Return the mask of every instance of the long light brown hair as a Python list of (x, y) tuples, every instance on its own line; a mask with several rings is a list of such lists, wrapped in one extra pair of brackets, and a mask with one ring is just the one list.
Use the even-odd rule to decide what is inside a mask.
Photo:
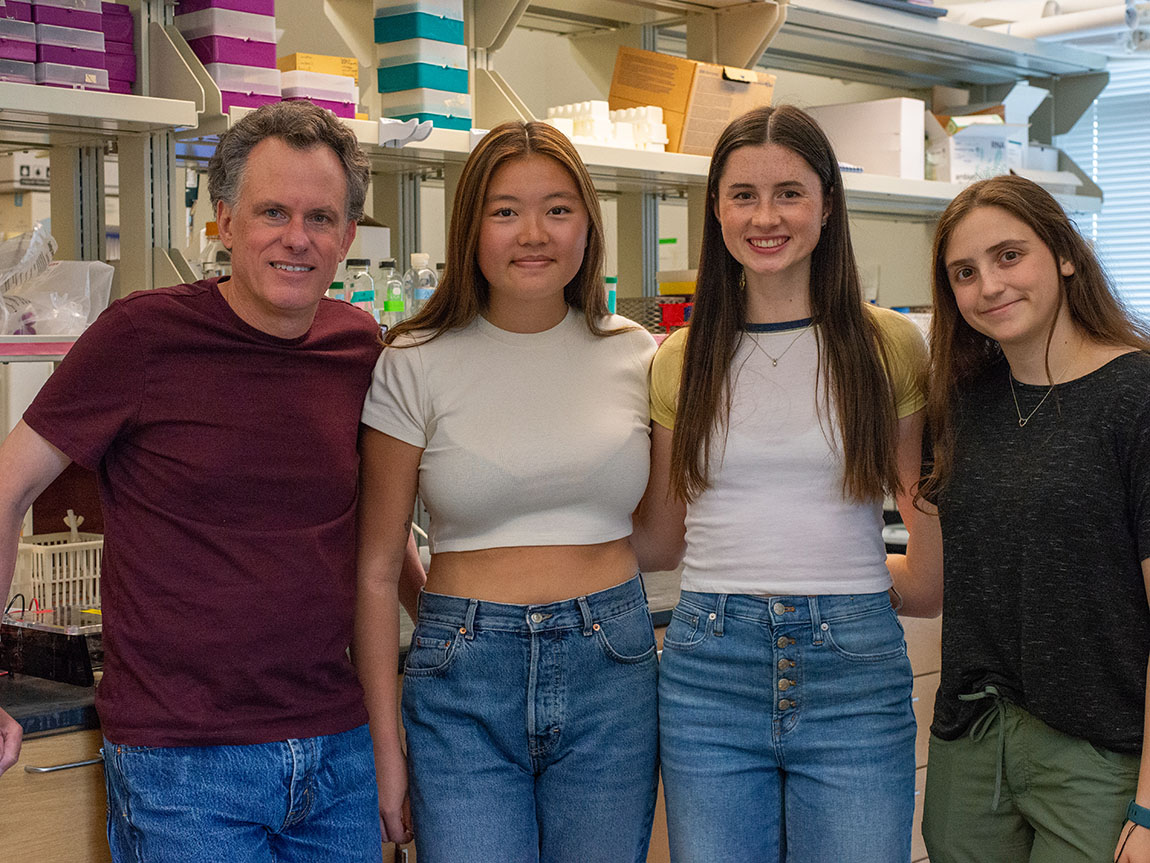
[(692, 501), (708, 487), (713, 445), (725, 438), (731, 403), (731, 365), (746, 327), (746, 298), (741, 286), (742, 267), (726, 247), (716, 209), (724, 169), (731, 153), (743, 147), (777, 143), (803, 158), (819, 178), (830, 215), (811, 256), (810, 301), (812, 321), (819, 344), (819, 375), (824, 417), (835, 411), (844, 457), (843, 494), (852, 500), (870, 500), (898, 487), (896, 460), (897, 419), (893, 391), (884, 367), (885, 352), (878, 326), (863, 307), (859, 278), (849, 234), (846, 203), (838, 163), (830, 143), (813, 119), (798, 108), (787, 105), (755, 109), (730, 123), (719, 138), (710, 165), (701, 253), (694, 304), (685, 350), (671, 454), (671, 486), (682, 499)]
[(627, 329), (603, 330), (602, 321), (607, 312), (603, 273), (605, 246), (601, 211), (593, 182), (572, 143), (562, 134), (547, 124), (536, 122), (509, 121), (496, 126), (482, 138), (464, 165), (455, 196), (446, 247), (446, 264), (444, 277), (420, 312), (389, 330), (383, 340), (389, 345), (401, 334), (416, 331), (431, 331), (419, 341), (428, 341), (451, 329), (467, 325), (489, 305), (490, 287), (478, 264), (479, 239), (487, 191), (494, 172), (507, 161), (535, 154), (549, 157), (559, 163), (573, 179), (588, 215), (588, 234), (582, 265), (574, 278), (564, 288), (564, 299), (568, 305), (583, 312), (589, 329), (596, 335), (612, 335)]
[[(939, 219), (933, 244), (932, 290), (934, 309), (931, 331), (931, 358), (927, 413), (934, 454), (932, 471), (919, 487), (922, 495), (931, 499), (944, 487), (953, 470), (957, 403), (960, 392), (1003, 357), (999, 343), (971, 327), (960, 314), (949, 279), (946, 264), (947, 247), (957, 227), (972, 211), (984, 207), (999, 207), (1031, 228), (1057, 261), (1070, 261), (1075, 271), (1067, 277), (1060, 274), (1061, 292), (1058, 309), (1065, 305), (1076, 331), (1097, 344), (1150, 350), (1150, 327), (1131, 315), (1116, 294), (1096, 254), (1055, 199), (1044, 189), (1028, 179), (1012, 175), (1004, 175), (974, 183), (958, 194)], [(1047, 337), (1047, 378), (1053, 382), (1049, 366), (1049, 349), (1057, 319), (1057, 312)]]

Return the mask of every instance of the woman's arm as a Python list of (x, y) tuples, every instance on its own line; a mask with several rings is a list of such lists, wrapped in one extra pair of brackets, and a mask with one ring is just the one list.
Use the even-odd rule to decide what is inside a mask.
[(631, 542), (638, 558), (641, 571), (647, 572), (673, 570), (679, 565), (685, 550), (685, 526), (686, 504), (673, 493), (670, 486), (670, 470), (672, 431), (653, 421), (651, 425), (651, 462), (649, 480), (643, 496), (633, 516), (633, 531)]
[(412, 840), (410, 817), (406, 803), (407, 786), (406, 765), (401, 745), (397, 709), (399, 586), (402, 572), (410, 565), (411, 521), (416, 491), (419, 463), (423, 450), (363, 425), (360, 437), (360, 492), (357, 522), (357, 593), (352, 655), (365, 694), (375, 758), (383, 841), (400, 843)]
[[(1131, 822), (1127, 821), (1120, 833), (1114, 856), (1115, 863), (1150, 863), (1150, 829), (1135, 825)], [(1138, 805), (1150, 808), (1150, 662), (1148, 662), (1144, 725), (1141, 762), (1135, 800)], [(1141, 567), (1148, 601), (1150, 601), (1150, 559), (1142, 561)]]
[(921, 499), (918, 504), (925, 512), (915, 506), (914, 495), (921, 477), (923, 436), (925, 411), (920, 410), (898, 420), (897, 461), (900, 488), (896, 496), (897, 507), (909, 534), (906, 555), (887, 555), (887, 565), (894, 582), (894, 588), (901, 598), (900, 614), (913, 617), (937, 617), (942, 611), (943, 580), (942, 575), (942, 537), (936, 508)]

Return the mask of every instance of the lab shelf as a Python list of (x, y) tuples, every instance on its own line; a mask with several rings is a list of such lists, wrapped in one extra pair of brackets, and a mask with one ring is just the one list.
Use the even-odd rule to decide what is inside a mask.
[(74, 335), (14, 336), (0, 336), (0, 363), (17, 362), (56, 362), (61, 361), (78, 337)]
[(29, 146), (47, 146), (73, 143), (78, 144), (127, 134), (146, 133), (195, 126), (197, 121), (195, 106), (188, 101), (119, 94), (88, 90), (75, 90), (0, 81), (0, 138), (4, 143)]

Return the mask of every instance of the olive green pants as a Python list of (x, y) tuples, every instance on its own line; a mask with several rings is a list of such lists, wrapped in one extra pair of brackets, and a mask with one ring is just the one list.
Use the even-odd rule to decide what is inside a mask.
[(1101, 749), (1086, 741), (1060, 733), (1007, 700), (986, 701), (989, 711), (972, 726), (973, 732), (950, 742), (931, 735), (924, 806), (923, 835), (932, 863), (1111, 863), (1127, 807), (1136, 789), (1140, 758)]

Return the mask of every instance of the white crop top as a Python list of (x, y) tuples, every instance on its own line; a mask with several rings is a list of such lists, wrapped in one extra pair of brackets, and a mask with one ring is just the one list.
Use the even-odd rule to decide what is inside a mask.
[[(653, 337), (642, 328), (603, 338), (589, 332), (582, 313), (571, 308), (561, 324), (541, 333), (520, 334), (501, 330), (478, 315), (472, 323), (420, 345), (419, 333), (402, 337), (380, 355), (362, 414), (362, 423), (423, 450), (419, 470), (419, 492), (430, 517), (429, 541), (433, 553), (517, 546), (598, 544), (631, 535), (631, 515), (644, 492), (649, 472), (648, 370), (655, 348)], [(612, 315), (603, 321), (606, 330), (632, 325), (628, 319)]]

